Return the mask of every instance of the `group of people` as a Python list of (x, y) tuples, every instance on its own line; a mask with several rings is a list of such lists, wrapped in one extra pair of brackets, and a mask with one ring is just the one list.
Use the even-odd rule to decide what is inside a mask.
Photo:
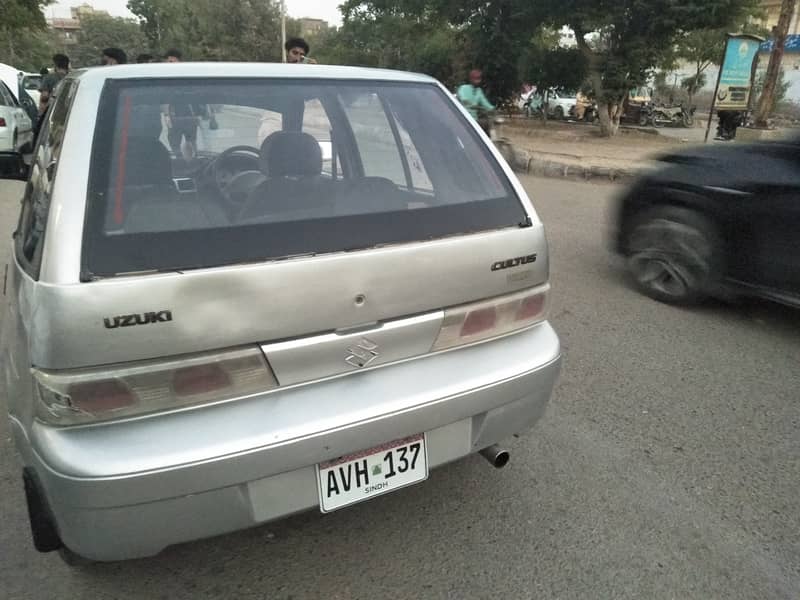
[[(189, 160), (196, 154), (198, 118), (208, 119), (212, 130), (217, 126), (212, 110), (203, 105), (190, 105), (176, 104), (162, 106), (162, 116), (167, 129), (167, 137), (170, 145), (175, 154)], [(43, 77), (40, 87), (39, 118), (35, 128), (37, 137), (52, 99), (55, 95), (60, 81), (70, 72), (70, 58), (64, 54), (54, 54), (52, 69), (43, 69)], [(309, 44), (302, 38), (296, 37), (288, 40), (285, 45), (286, 62), (293, 64), (316, 64), (316, 60), (308, 56), (310, 49)], [(136, 57), (136, 64), (164, 62), (177, 63), (182, 61), (183, 55), (179, 49), (173, 48), (160, 57), (145, 52)], [(101, 66), (111, 66), (128, 64), (128, 57), (125, 51), (116, 47), (102, 49), (100, 60)]]

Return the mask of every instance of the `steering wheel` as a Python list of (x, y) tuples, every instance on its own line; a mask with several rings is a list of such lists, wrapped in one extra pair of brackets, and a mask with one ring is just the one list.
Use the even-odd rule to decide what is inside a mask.
[(234, 202), (230, 195), (228, 188), (237, 175), (241, 174), (244, 171), (240, 171), (230, 178), (222, 167), (226, 166), (226, 163), (233, 155), (246, 156), (254, 161), (254, 171), (260, 172), (260, 152), (257, 148), (246, 145), (239, 145), (228, 148), (212, 161), (209, 167), (215, 184), (223, 198), (233, 205)]

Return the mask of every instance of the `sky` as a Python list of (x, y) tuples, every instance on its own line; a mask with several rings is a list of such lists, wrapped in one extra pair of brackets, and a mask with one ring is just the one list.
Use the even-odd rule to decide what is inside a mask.
[[(287, 12), (289, 16), (297, 18), (304, 17), (322, 18), (332, 25), (341, 25), (341, 16), (338, 10), (338, 6), (344, 0), (286, 0)], [(69, 16), (69, 7), (79, 5), (85, 2), (99, 9), (105, 10), (115, 16), (133, 17), (126, 9), (127, 0), (59, 0), (53, 5), (45, 9), (47, 17), (64, 17)]]

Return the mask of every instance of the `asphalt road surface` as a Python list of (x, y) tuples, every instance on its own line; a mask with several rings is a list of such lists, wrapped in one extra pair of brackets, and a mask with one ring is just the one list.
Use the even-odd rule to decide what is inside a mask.
[[(617, 187), (528, 178), (525, 182), (549, 230), (555, 298), (551, 320), (562, 336), (566, 360), (556, 396), (539, 426), (511, 443), (512, 459), (506, 470), (495, 471), (476, 456), (432, 473), (428, 482), (330, 515), (307, 514), (236, 534), (171, 548), (154, 559), (70, 569), (54, 554), (38, 555), (31, 546), (17, 463), (4, 420), (0, 426), (0, 599), (252, 599), (358, 598), (551, 599), (714, 599), (799, 598), (800, 592), (800, 320), (797, 312), (765, 303), (681, 309), (658, 304), (635, 293), (606, 251), (604, 213)], [(19, 185), (0, 183), (0, 237), (7, 240), (15, 222)]]

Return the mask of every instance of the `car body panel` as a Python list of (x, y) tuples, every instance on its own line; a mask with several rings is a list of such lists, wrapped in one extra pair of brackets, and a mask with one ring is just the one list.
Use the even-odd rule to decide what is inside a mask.
[[(26, 236), (17, 236), (12, 250), (2, 342), (5, 388), (15, 441), (63, 542), (72, 550), (91, 559), (112, 560), (152, 555), (169, 545), (250, 526), (317, 506), (315, 464), (425, 432), (430, 468), (456, 460), (527, 429), (542, 417), (561, 366), (558, 336), (544, 319), (501, 336), (442, 350), (433, 349), (451, 308), (527, 290), (548, 290), (549, 266), (545, 231), (519, 181), (465, 110), (449, 100), (475, 133), (519, 199), (523, 221), (515, 225), (411, 242), (233, 265), (84, 279), (81, 272), (90, 165), (103, 90), (113, 79), (148, 80), (213, 77), (318, 78), (432, 85), (444, 90), (435, 80), (419, 75), (361, 69), (248, 64), (196, 64), (148, 65), (93, 69), (69, 74), (45, 125), (58, 133), (40, 137), (26, 194), (44, 198), (33, 213), (46, 212), (38, 271), (20, 249)], [(32, 371), (76, 377), (86, 373), (102, 374), (155, 361), (239, 348), (261, 349), (278, 387), (201, 404), (65, 427), (47, 420)], [(134, 315), (169, 314), (164, 318), (135, 325)]]
[(633, 217), (650, 207), (665, 204), (674, 205), (695, 210), (710, 218), (722, 234), (725, 251), (726, 278), (732, 287), (749, 294), (787, 299), (793, 296), (800, 296), (800, 245), (797, 233), (800, 229), (800, 140), (789, 139), (783, 141), (746, 144), (715, 145), (688, 149), (661, 157), (662, 166), (634, 183), (619, 203), (616, 219), (615, 244), (616, 251), (624, 251), (624, 237)]

